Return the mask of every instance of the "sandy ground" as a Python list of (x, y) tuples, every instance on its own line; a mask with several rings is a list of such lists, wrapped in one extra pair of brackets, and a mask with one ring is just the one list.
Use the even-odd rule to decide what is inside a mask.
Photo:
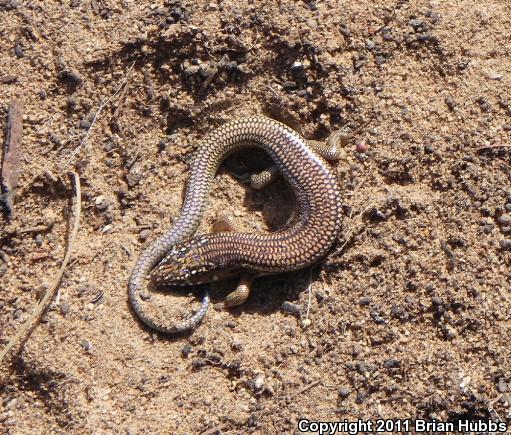
[[(23, 160), (13, 222), (1, 221), (0, 248), (10, 261), (0, 267), (0, 345), (4, 345), (29, 316), (39, 297), (52, 283), (65, 252), (74, 193), (68, 170), (78, 170), (83, 190), (83, 212), (75, 250), (55, 301), (19, 352), (11, 353), (0, 369), (0, 432), (5, 433), (281, 433), (295, 433), (299, 419), (326, 420), (394, 418), (499, 419), (511, 425), (511, 304), (510, 281), (511, 225), (511, 45), (511, 4), (507, 0), (399, 1), (142, 1), (72, 0), (61, 2), (2, 0), (0, 4), (0, 118), (5, 126), (8, 104), (14, 98), (24, 99)], [(344, 160), (335, 167), (344, 193), (344, 229), (331, 256), (311, 270), (259, 280), (247, 304), (231, 311), (212, 310), (194, 333), (172, 339), (145, 329), (129, 309), (126, 281), (142, 247), (170, 228), (180, 209), (188, 166), (197, 142), (212, 129), (235, 117), (257, 113), (280, 119), (311, 139), (324, 139), (332, 130), (343, 129), (351, 135)], [(245, 229), (265, 231), (281, 226), (293, 206), (283, 182), (256, 193), (231, 173), (250, 170), (258, 160), (242, 154), (219, 174), (201, 232), (207, 232), (218, 210), (235, 212)], [(155, 308), (175, 317), (198, 306), (193, 294), (155, 296)], [(285, 300), (307, 307), (311, 281), (310, 327), (302, 329), (299, 317), (280, 308)], [(114, 94), (126, 78), (126, 87), (104, 108), (84, 145), (79, 147), (101, 103)], [(214, 293), (219, 302), (235, 284), (227, 282)], [(21, 231), (42, 225), (38, 233)]]

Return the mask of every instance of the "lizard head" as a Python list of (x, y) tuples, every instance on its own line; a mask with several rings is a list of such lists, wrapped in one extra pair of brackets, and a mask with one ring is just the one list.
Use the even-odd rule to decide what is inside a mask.
[(227, 266), (221, 262), (212, 260), (215, 256), (211, 249), (209, 238), (206, 235), (197, 237), (185, 242), (175, 245), (151, 272), (151, 281), (157, 285), (168, 285), (173, 286), (194, 285), (213, 282), (226, 279), (236, 275), (234, 269)]

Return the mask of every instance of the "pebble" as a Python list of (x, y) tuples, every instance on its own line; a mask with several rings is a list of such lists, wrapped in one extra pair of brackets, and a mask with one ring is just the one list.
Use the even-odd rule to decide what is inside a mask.
[(437, 297), (435, 297), (431, 298), (431, 300), (432, 304), (436, 306), (440, 306), (443, 305), (443, 302), (441, 298)]
[(192, 351), (192, 347), (190, 344), (186, 344), (182, 347), (181, 352), (181, 353), (184, 358), (187, 358), (190, 354)]
[(67, 82), (73, 86), (77, 86), (81, 84), (83, 80), (81, 76), (78, 72), (77, 70), (71, 68), (71, 69), (64, 70), (62, 71), (58, 74), (58, 78), (62, 80)]
[(291, 70), (294, 71), (302, 71), (304, 68), (304, 66), (302, 62), (296, 61), (291, 65)]
[(368, 50), (372, 50), (374, 49), (376, 45), (374, 41), (370, 40), (366, 40), (365, 42), (365, 46)]
[(262, 374), (258, 374), (254, 378), (247, 381), (247, 385), (251, 391), (255, 392), (261, 390), (261, 389), (264, 384), (264, 377)]
[(259, 390), (261, 389), (264, 383), (264, 377), (262, 374), (258, 374), (254, 380), (254, 387)]
[(356, 368), (358, 372), (362, 374), (363, 373), (368, 370), (367, 369), (366, 364), (363, 362), (357, 362), (356, 364)]
[(370, 211), (370, 219), (373, 221), (384, 221), (386, 218), (385, 214), (381, 211), (378, 209), (375, 208)]
[(504, 250), (511, 250), (511, 239), (504, 239), (499, 242), (500, 243), (500, 247)]
[(102, 196), (98, 196), (95, 201), (96, 207), (98, 211), (103, 212), (107, 210), (110, 204), (111, 203)]
[(409, 21), (409, 25), (416, 30), (423, 26), (423, 22), (419, 19), (412, 19)]
[(297, 88), (297, 85), (295, 81), (286, 81), (281, 85), (283, 89), (288, 90), (292, 90)]
[(62, 301), (60, 304), (60, 310), (61, 314), (65, 316), (66, 315), (71, 311), (71, 306), (69, 302), (67, 301)]
[(340, 33), (346, 37), (347, 37), (351, 36), (351, 32), (347, 26), (343, 24), (341, 24), (339, 29)]
[(76, 97), (72, 96), (69, 96), (67, 99), (67, 108), (70, 110), (74, 110), (77, 106), (78, 103)]
[(445, 337), (447, 340), (451, 340), (455, 338), (457, 334), (456, 330), (451, 326), (450, 325), (446, 325), (444, 331)]
[(339, 391), (339, 397), (343, 399), (346, 399), (350, 394), (350, 390), (346, 388), (340, 388)]
[(503, 393), (507, 392), (508, 391), (508, 387), (503, 377), (498, 378), (497, 387), (498, 392)]
[(81, 347), (86, 351), (88, 352), (92, 349), (92, 345), (90, 341), (86, 340), (82, 340), (80, 343)]
[(24, 57), (24, 53), (23, 48), (19, 42), (18, 42), (15, 44), (14, 51), (17, 58), (21, 58)]
[(497, 218), (497, 221), (502, 225), (511, 225), (511, 215), (507, 213), (503, 213), (502, 215)]
[(384, 360), (383, 367), (386, 368), (398, 368), (401, 366), (401, 362), (399, 360), (395, 359)]
[(139, 240), (143, 242), (147, 240), (151, 233), (152, 232), (148, 229), (143, 229), (139, 234)]
[(452, 97), (450, 95), (446, 97), (444, 101), (450, 110), (453, 110), (455, 106), (455, 103)]
[(360, 141), (356, 143), (356, 151), (360, 153), (363, 153), (367, 151), (368, 149), (368, 148), (365, 142)]
[(133, 165), (129, 172), (126, 176), (126, 181), (128, 185), (129, 188), (133, 188), (135, 186), (142, 180), (143, 176), (141, 169), (137, 164)]
[(43, 242), (43, 238), (41, 234), (38, 234), (36, 235), (34, 240), (37, 246), (40, 247), (41, 247)]
[(370, 305), (371, 302), (371, 298), (369, 297), (361, 297), (358, 302), (360, 306), (366, 306)]
[(91, 127), (92, 123), (88, 118), (85, 118), (81, 120), (79, 125), (81, 129), (87, 130)]
[(284, 301), (281, 306), (282, 310), (288, 312), (296, 314), (300, 314), (303, 310), (303, 306), (299, 304), (295, 304), (288, 301)]
[(366, 400), (366, 393), (362, 391), (361, 391), (357, 393), (357, 396), (355, 401), (357, 404), (361, 404), (365, 402)]
[(242, 349), (242, 343), (237, 339), (233, 339), (231, 346), (233, 350), (237, 351), (241, 351)]

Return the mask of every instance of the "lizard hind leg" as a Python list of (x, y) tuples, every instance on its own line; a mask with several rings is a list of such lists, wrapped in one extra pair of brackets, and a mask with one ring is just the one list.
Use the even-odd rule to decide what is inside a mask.
[(241, 232), (241, 226), (232, 215), (226, 212), (222, 212), (217, 215), (216, 219), (212, 225), (211, 230), (213, 233), (224, 232)]
[(241, 277), (235, 290), (227, 295), (225, 299), (224, 306), (228, 308), (234, 307), (243, 304), (248, 298), (250, 294), (252, 286), (253, 281), (255, 277), (252, 275), (247, 274), (243, 274)]
[[(350, 141), (350, 135), (346, 132), (342, 130), (336, 130), (331, 132), (325, 142), (313, 140), (307, 140), (307, 144), (321, 156), (328, 161), (337, 161), (346, 158), (346, 152), (343, 147)], [(250, 184), (252, 188), (259, 190), (267, 186), (277, 179), (280, 174), (276, 165), (273, 165), (268, 168), (256, 174), (252, 174), (250, 177)]]
[(313, 140), (307, 140), (308, 145), (317, 152), (320, 156), (329, 161), (337, 161), (346, 158), (346, 152), (343, 146), (347, 145), (350, 139), (350, 135), (346, 132), (342, 130), (336, 130), (331, 132), (325, 142)]

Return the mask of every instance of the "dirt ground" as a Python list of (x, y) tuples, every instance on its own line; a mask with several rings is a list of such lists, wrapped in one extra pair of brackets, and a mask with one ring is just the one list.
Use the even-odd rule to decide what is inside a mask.
[[(317, 0), (212, 1), (0, 0), (0, 120), (6, 125), (8, 104), (15, 97), (24, 101), (23, 158), (12, 223), (1, 219), (0, 248), (9, 262), (0, 264), (0, 346), (7, 344), (53, 281), (66, 251), (75, 194), (68, 172), (74, 168), (81, 174), (83, 210), (75, 249), (56, 298), (29, 338), (0, 367), (0, 433), (70, 433), (294, 433), (301, 417), (317, 421), (389, 418), (490, 419), (511, 423), (511, 309), (510, 276), (511, 232), (511, 5), (508, 0), (354, 1)], [(130, 309), (126, 291), (129, 274), (143, 246), (170, 228), (179, 213), (188, 167), (197, 143), (207, 132), (238, 116), (264, 114), (287, 123), (308, 138), (324, 139), (330, 131), (342, 129), (351, 135), (344, 159), (335, 167), (344, 193), (344, 229), (331, 255), (311, 270), (260, 279), (246, 304), (229, 312), (211, 309), (202, 325), (190, 335), (166, 337), (144, 328)], [(219, 174), (201, 232), (208, 232), (217, 212), (229, 209), (247, 229), (265, 231), (280, 227), (293, 206), (282, 181), (256, 193), (238, 179), (263, 163), (259, 156), (240, 153)], [(199, 305), (192, 293), (154, 295), (155, 309), (177, 318)], [(281, 308), (286, 300), (307, 309), (310, 289), (310, 327), (302, 328), (300, 317)], [(226, 283), (215, 290), (214, 302), (220, 301), (235, 283)], [(113, 96), (94, 122), (100, 104)]]

